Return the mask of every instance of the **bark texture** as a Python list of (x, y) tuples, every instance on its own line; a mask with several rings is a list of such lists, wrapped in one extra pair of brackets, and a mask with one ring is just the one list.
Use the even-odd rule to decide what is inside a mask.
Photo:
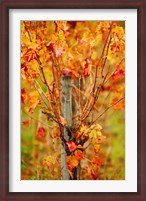
[[(72, 81), (70, 76), (62, 76), (61, 81), (61, 98), (62, 116), (66, 119), (67, 123), (65, 127), (64, 128), (64, 137), (66, 141), (70, 141), (68, 140), (72, 137), (70, 136), (69, 136), (71, 132), (69, 132), (72, 126)], [(65, 148), (67, 146), (65, 146), (62, 141), (61, 150), (61, 170), (62, 170), (61, 174), (62, 176), (62, 180), (70, 180), (70, 176), (66, 165), (66, 158), (67, 154)]]

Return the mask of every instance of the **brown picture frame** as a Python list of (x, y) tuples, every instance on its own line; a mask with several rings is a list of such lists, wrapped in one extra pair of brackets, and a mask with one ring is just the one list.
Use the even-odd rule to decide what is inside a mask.
[[(120, 200), (127, 201), (131, 200), (142, 201), (146, 200), (146, 191), (143, 189), (146, 189), (146, 175), (144, 170), (146, 167), (146, 155), (145, 157), (146, 148), (144, 145), (145, 133), (146, 129), (144, 124), (145, 110), (144, 99), (145, 101), (145, 83), (144, 79), (145, 73), (144, 65), (146, 62), (145, 54), (146, 43), (145, 39), (146, 33), (146, 22), (145, 18), (146, 14), (146, 1), (144, 0), (100, 0), (95, 0), (91, 1), (87, 0), (80, 1), (76, 0), (69, 0), (71, 1), (64, 0), (58, 1), (54, 0), (46, 0), (42, 1), (38, 0), (5, 0), (1, 2), (1, 9), (0, 13), (1, 21), (1, 51), (0, 80), (1, 102), (0, 112), (1, 116), (1, 129), (0, 133), (1, 137), (0, 144), (1, 142), (0, 149), (1, 149), (0, 156), (0, 168), (1, 166), (0, 175), (0, 200), (5, 201), (21, 200), (26, 201), (31, 201), (36, 200), (40, 201), (53, 200), (85, 200)], [(137, 67), (137, 89), (138, 93), (137, 95), (138, 99), (137, 101), (138, 105), (137, 117), (138, 121), (137, 140), (138, 149), (137, 154), (138, 170), (137, 174), (138, 188), (137, 192), (125, 192), (121, 193), (115, 192), (108, 193), (110, 192), (101, 193), (103, 192), (98, 192), (90, 193), (92, 192), (76, 193), (71, 192), (69, 193), (58, 193), (48, 192), (27, 193), (23, 192), (15, 193), (9, 192), (9, 134), (9, 108), (11, 107), (9, 97), (9, 39), (9, 10), (12, 9), (42, 9), (46, 8), (51, 9), (55, 8), (56, 9), (94, 9), (137, 9), (138, 14), (137, 35), (138, 52), (137, 56), (138, 60)]]

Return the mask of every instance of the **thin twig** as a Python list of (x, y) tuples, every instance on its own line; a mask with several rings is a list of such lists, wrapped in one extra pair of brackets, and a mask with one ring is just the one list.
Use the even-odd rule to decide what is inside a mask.
[(27, 28), (25, 21), (23, 21), (25, 29), (28, 34), (30, 42), (32, 42), (31, 36)]
[(114, 103), (110, 105), (97, 117), (92, 123), (95, 123), (105, 112), (118, 103), (124, 99), (126, 98), (124, 97), (123, 97)]
[(54, 127), (48, 125), (33, 117), (24, 111), (23, 112), (32, 119), (36, 121), (49, 128), (54, 129)]

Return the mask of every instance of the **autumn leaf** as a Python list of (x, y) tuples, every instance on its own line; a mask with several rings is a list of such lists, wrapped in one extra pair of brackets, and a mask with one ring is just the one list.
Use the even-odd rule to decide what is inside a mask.
[(62, 55), (63, 54), (67, 51), (66, 50), (64, 47), (56, 45), (55, 42), (50, 42), (45, 46), (47, 46), (47, 50), (50, 51), (54, 52), (55, 56), (58, 58), (60, 58)]
[(82, 133), (77, 131), (75, 137), (76, 135), (76, 140), (77, 140), (81, 137)]
[(97, 138), (93, 138), (92, 141), (94, 144), (101, 144), (102, 142), (103, 137), (99, 137)]
[[(81, 161), (81, 173), (79, 178), (77, 173), (77, 179), (100, 179), (104, 178), (103, 173), (110, 169), (108, 165), (114, 169), (114, 163), (106, 163), (106, 168), (99, 173), (99, 167), (103, 164), (102, 159), (110, 142), (108, 142), (102, 147), (104, 137), (101, 124), (96, 122), (99, 118), (99, 122), (103, 122), (108, 136), (112, 130), (107, 129), (107, 115), (101, 116), (110, 108), (116, 110), (123, 109), (125, 104), (121, 97), (125, 96), (124, 92), (125, 64), (124, 60), (125, 42), (125, 29), (121, 26), (121, 22), (101, 21), (21, 21), (21, 92), (22, 114), (23, 116), (23, 111), (34, 113), (31, 117), (34, 118), (34, 126), (38, 125), (34, 138), (32, 143), (26, 144), (22, 141), (22, 145), (28, 146), (34, 143), (35, 148), (30, 147), (30, 156), (26, 162), (27, 169), (31, 168), (36, 177), (43, 179), (54, 178), (60, 179), (64, 167), (57, 167), (62, 159), (66, 162), (70, 178), (74, 179), (75, 171)], [(70, 107), (72, 111), (72, 125), (70, 131), (69, 140), (65, 144), (65, 156), (58, 148), (62, 143), (64, 133), (68, 120), (61, 116), (63, 110), (61, 100), (62, 86), (61, 79), (66, 76), (70, 76), (72, 81), (71, 94), (72, 99)], [(24, 126), (30, 126), (30, 120), (25, 120), (21, 122), (22, 126), (22, 135), (25, 135)], [(100, 157), (101, 148), (104, 154)], [(50, 154), (43, 158), (44, 153)], [(38, 160), (29, 160), (32, 157)], [(55, 168), (57, 168), (58, 173), (55, 172)], [(51, 174), (52, 169), (55, 174)], [(54, 156), (56, 151), (57, 157)], [(66, 112), (69, 110), (66, 107)]]
[(74, 155), (73, 157), (72, 155), (71, 160), (71, 164), (74, 166), (72, 167), (77, 167), (79, 162)]
[(80, 161), (83, 157), (83, 152), (80, 150), (76, 150), (74, 153), (75, 156), (78, 161)]
[(37, 132), (36, 136), (41, 138), (45, 138), (46, 134), (45, 133), (45, 129), (43, 127), (39, 127)]
[(64, 68), (61, 70), (61, 74), (64, 76), (71, 76), (73, 78), (78, 78), (79, 76), (79, 75), (75, 70), (67, 68)]
[(83, 76), (86, 77), (90, 76), (89, 75), (89, 69), (88, 68), (84, 68), (83, 72)]
[(66, 163), (67, 166), (70, 171), (72, 171), (73, 168), (78, 166), (79, 162), (76, 158), (76, 156), (72, 155), (74, 156), (67, 156)]
[(48, 51), (53, 51), (54, 50), (54, 46), (55, 46), (54, 42), (49, 42), (46, 46)]
[(67, 122), (65, 118), (60, 115), (60, 122), (64, 127), (67, 123)]
[(32, 112), (33, 113), (36, 107), (40, 105), (41, 103), (41, 101), (40, 100), (36, 100), (36, 101), (32, 103), (30, 107), (28, 107), (27, 111), (30, 112)]
[[(112, 106), (114, 110), (123, 110), (125, 107), (125, 100), (124, 99), (120, 101), (119, 102), (118, 101), (119, 99), (120, 98), (117, 97), (113, 98), (113, 99), (111, 103), (113, 106)], [(116, 103), (117, 101), (118, 103), (116, 105)]]
[(25, 59), (25, 60), (29, 62), (34, 59), (37, 60), (38, 56), (36, 53), (36, 51), (32, 49), (29, 49), (26, 53), (21, 56)]
[(90, 63), (89, 59), (86, 58), (85, 61), (85, 63), (83, 71), (83, 75), (84, 77), (88, 77), (90, 75), (89, 72), (89, 65)]
[(52, 167), (52, 164), (53, 166), (56, 162), (56, 157), (54, 156), (49, 156), (51, 155), (44, 157), (43, 161), (43, 165), (47, 165), (48, 168)]
[(83, 148), (82, 145), (78, 144), (80, 145), (77, 145), (78, 150), (79, 149), (82, 149)]
[(60, 58), (62, 55), (63, 54), (66, 52), (65, 48), (61, 47), (54, 46), (55, 57), (56, 56), (58, 58)]
[(42, 46), (43, 48), (44, 43), (41, 39), (37, 39), (35, 42), (31, 42), (30, 47), (29, 45), (29, 49), (32, 49), (37, 52), (40, 50), (41, 50)]
[(124, 78), (125, 74), (125, 71), (121, 68), (120, 68), (114, 72), (112, 76), (112, 78), (114, 81), (118, 81), (123, 78)]
[(30, 125), (30, 120), (26, 120), (28, 121), (23, 121), (22, 124), (29, 127)]
[(89, 137), (92, 138), (99, 138), (97, 137), (102, 136), (102, 133), (101, 132), (94, 129), (95, 130), (91, 130), (90, 134), (89, 132)]
[(88, 129), (86, 125), (82, 124), (81, 129), (80, 127), (80, 132), (86, 134), (88, 131)]
[(25, 88), (21, 89), (21, 103), (23, 104), (26, 103), (24, 102), (28, 100), (28, 94), (27, 94), (25, 89), (23, 89)]
[(97, 131), (93, 130), (89, 133), (89, 137), (91, 138), (95, 137), (96, 139), (96, 132)]
[(101, 131), (102, 130), (102, 126), (100, 124), (96, 124), (95, 129), (97, 131)]
[(71, 142), (66, 142), (66, 144), (67, 144), (69, 149), (71, 152), (74, 151), (77, 147), (77, 146), (74, 142), (70, 141)]
[(100, 145), (98, 144), (93, 144), (94, 149), (95, 153), (99, 153), (101, 148), (100, 149)]
[(66, 164), (68, 168), (68, 170), (72, 171), (72, 170), (74, 167), (71, 161), (71, 156), (67, 156), (66, 160)]
[(82, 136), (82, 138), (87, 139), (89, 136), (85, 133), (83, 133)]
[(92, 165), (96, 165), (100, 166), (103, 165), (103, 161), (102, 161), (101, 157), (97, 156), (93, 156), (92, 161)]

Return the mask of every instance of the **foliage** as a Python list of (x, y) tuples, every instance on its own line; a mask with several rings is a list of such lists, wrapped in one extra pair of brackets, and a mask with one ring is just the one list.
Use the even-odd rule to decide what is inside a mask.
[[(112, 122), (112, 115), (108, 118), (109, 111), (114, 111), (122, 121), (113, 125), (119, 128), (119, 124), (124, 128), (124, 115), (125, 71), (125, 31), (123, 26), (121, 26), (121, 22), (105, 21), (21, 21), (21, 86), (22, 120), (22, 179), (61, 179), (62, 170), (61, 163), (61, 144), (64, 148), (66, 153), (66, 166), (70, 175), (70, 179), (115, 179), (114, 175), (110, 177), (105, 176), (104, 170), (112, 171), (107, 169), (109, 160), (105, 154), (110, 146), (109, 136), (112, 135), (108, 129), (108, 122)], [(71, 77), (72, 81), (71, 91), (72, 93), (72, 126), (68, 127), (68, 121), (63, 114), (62, 107), (62, 100), (61, 81), (62, 77)], [(64, 128), (67, 132), (68, 138), (64, 137)], [(123, 179), (124, 175), (120, 175), (117, 179)], [(122, 130), (122, 140), (124, 137), (124, 131)], [(121, 162), (123, 168), (124, 161)]]

